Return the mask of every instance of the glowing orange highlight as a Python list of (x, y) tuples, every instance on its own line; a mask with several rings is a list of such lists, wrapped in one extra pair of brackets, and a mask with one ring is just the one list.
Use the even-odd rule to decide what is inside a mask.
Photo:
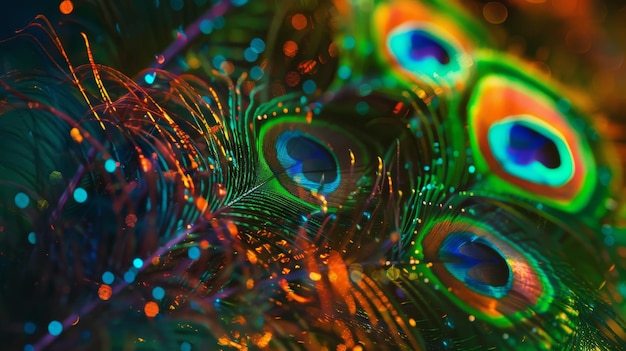
[(288, 57), (293, 57), (297, 54), (298, 50), (299, 50), (298, 45), (295, 41), (289, 40), (290, 41), (286, 41), (283, 45), (283, 53)]
[(287, 299), (290, 301), (294, 301), (298, 303), (308, 303), (312, 301), (312, 299), (301, 296), (295, 293), (289, 286), (289, 284), (286, 279), (281, 279), (278, 283), (279, 286), (285, 291)]
[(210, 245), (208, 241), (207, 240), (203, 240), (199, 243), (199, 247), (204, 250), (209, 248)]
[(70, 130), (70, 135), (74, 141), (75, 141), (78, 143), (82, 143), (83, 139), (84, 140), (82, 135), (79, 129), (75, 127)]
[(144, 158), (142, 154), (140, 157), (140, 161), (141, 167), (144, 172), (148, 172), (152, 169), (152, 165), (150, 161), (145, 157)]
[(202, 211), (206, 209), (208, 206), (208, 202), (202, 197), (197, 197), (195, 203), (198, 209)]
[(297, 30), (301, 30), (307, 27), (307, 22), (308, 22), (306, 17), (302, 14), (297, 14), (292, 17), (291, 22), (292, 26)]
[(316, 272), (312, 272), (309, 274), (309, 278), (313, 281), (319, 281), (321, 278), (321, 274)]
[(234, 223), (230, 222), (227, 225), (228, 230), (231, 235), (236, 236), (238, 233), (238, 229), (236, 225)]
[(134, 214), (130, 214), (126, 216), (125, 221), (126, 225), (131, 228), (134, 227), (137, 221), (137, 216)]
[(297, 68), (304, 74), (312, 73), (312, 72), (317, 65), (317, 61), (311, 59), (302, 62), (298, 64)]
[(256, 254), (253, 251), (249, 250), (246, 252), (248, 260), (253, 264), (256, 264), (258, 261)]
[(158, 304), (152, 301), (149, 301), (144, 307), (144, 313), (145, 313), (147, 317), (155, 317), (159, 312), (159, 308)]
[(70, 14), (73, 11), (74, 7), (74, 6), (71, 0), (65, 0), (61, 2), (59, 6), (59, 9), (61, 13), (66, 15)]
[(102, 285), (101, 285), (98, 291), (98, 295), (100, 299), (105, 300), (103, 301), (109, 300), (112, 295), (112, 288), (108, 285), (104, 284)]

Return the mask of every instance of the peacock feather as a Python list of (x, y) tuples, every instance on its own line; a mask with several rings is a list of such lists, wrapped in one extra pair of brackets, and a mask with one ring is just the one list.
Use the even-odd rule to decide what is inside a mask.
[[(557, 65), (538, 65), (522, 53), (503, 47), (507, 15), (513, 22), (533, 5), (426, 0), (210, 1), (62, 1), (58, 13), (44, 13), (0, 43), (0, 279), (0, 345), (7, 350), (498, 350), (625, 350), (624, 218), (619, 137), (605, 125), (615, 125), (572, 86), (586, 79), (582, 72), (570, 81), (559, 76)], [(536, 19), (546, 15), (537, 6)]]

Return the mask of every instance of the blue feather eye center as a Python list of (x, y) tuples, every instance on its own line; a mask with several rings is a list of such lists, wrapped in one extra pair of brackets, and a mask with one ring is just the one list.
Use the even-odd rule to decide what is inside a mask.
[(489, 129), (488, 134), (489, 146), (494, 157), (500, 164), (505, 171), (520, 178), (539, 184), (544, 184), (556, 187), (566, 183), (573, 177), (574, 162), (571, 152), (563, 137), (547, 125), (539, 122), (537, 118), (530, 116), (511, 116), (492, 125)]
[(340, 183), (340, 174), (337, 160), (333, 152), (324, 144), (312, 136), (307, 135), (297, 130), (290, 130), (282, 133), (278, 138), (276, 145), (277, 158), (279, 162), (284, 169), (287, 176), (300, 186), (307, 189), (316, 191), (322, 194), (326, 194), (331, 193), (337, 189)]
[(507, 152), (512, 161), (519, 165), (528, 165), (535, 161), (540, 163), (550, 169), (558, 168), (561, 163), (559, 153), (555, 144), (551, 139), (531, 128), (516, 123), (510, 128), (509, 145), (507, 148)]
[(390, 32), (387, 38), (387, 48), (389, 52), (395, 59), (400, 67), (414, 74), (420, 75), (425, 74), (432, 77), (439, 77), (446, 76), (452, 73), (459, 72), (461, 68), (458, 61), (461, 51), (459, 45), (455, 45), (452, 39), (446, 40), (445, 34), (430, 24), (418, 22), (411, 22), (400, 26)]
[(512, 286), (513, 274), (502, 252), (486, 240), (472, 233), (459, 232), (452, 233), (447, 237), (439, 251), (439, 257), (450, 274), (464, 283), (471, 289), (479, 293), (498, 298), (506, 296)]
[(441, 64), (446, 64), (450, 62), (449, 54), (443, 46), (429, 34), (421, 30), (415, 30), (406, 34), (410, 36), (410, 49), (409, 53), (411, 58), (415, 60), (421, 60), (432, 57), (436, 59)]

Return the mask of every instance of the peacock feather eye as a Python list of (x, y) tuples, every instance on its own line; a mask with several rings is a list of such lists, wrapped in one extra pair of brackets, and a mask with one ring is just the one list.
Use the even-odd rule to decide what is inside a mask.
[(285, 171), (286, 175), (295, 183), (304, 188), (325, 195), (337, 190), (341, 179), (337, 160), (332, 150), (315, 137), (304, 133), (298, 130), (286, 130), (279, 135), (276, 141), (276, 157), (280, 165)]
[(431, 268), (424, 273), (447, 288), (441, 291), (468, 313), (499, 326), (509, 326), (531, 316), (531, 314), (545, 312), (550, 305), (553, 288), (546, 271), (546, 267), (529, 252), (507, 238), (507, 233), (473, 218), (444, 216), (427, 225), (417, 249), (418, 255), (411, 258), (426, 262)]
[[(367, 175), (367, 170), (372, 168), (372, 160), (363, 141), (362, 135), (353, 133), (350, 129), (341, 128), (325, 120), (323, 116), (314, 116), (313, 110), (309, 110), (309, 119), (303, 111), (309, 107), (296, 109), (302, 114), (273, 115), (273, 112), (260, 114), (264, 116), (273, 116), (262, 120), (258, 128), (258, 145), (261, 164), (260, 174), (266, 179), (276, 179), (279, 185), (274, 190), (308, 205), (334, 208), (349, 204), (361, 187), (371, 185)], [(296, 108), (287, 109), (295, 112)]]
[(448, 86), (458, 89), (463, 87), (469, 75), (470, 68), (473, 64), (472, 53), (482, 43), (479, 37), (480, 30), (470, 30), (475, 26), (449, 4), (422, 3), (402, 0), (380, 4), (376, 8), (372, 17), (372, 26), (376, 43), (381, 49), (379, 53), (381, 59), (386, 61), (401, 75), (407, 74), (420, 80), (428, 82), (433, 82), (435, 86)]
[(262, 158), (281, 185), (291, 194), (308, 202), (313, 202), (321, 196), (333, 207), (339, 205), (349, 194), (346, 189), (356, 190), (360, 172), (355, 172), (355, 166), (352, 160), (355, 155), (349, 150), (363, 148), (358, 141), (347, 136), (339, 130), (327, 131), (330, 126), (322, 122), (308, 123), (301, 118), (287, 116), (265, 124), (260, 130), (259, 144), (263, 149)]
[(513, 279), (511, 268), (500, 249), (484, 237), (472, 232), (452, 232), (446, 238), (438, 251), (438, 259), (443, 261), (446, 269), (456, 279), (464, 282), (467, 287), (476, 292), (497, 298), (503, 297), (510, 292)]
[(597, 186), (598, 175), (596, 162), (587, 130), (578, 127), (583, 121), (583, 117), (579, 115), (566, 99), (561, 97), (545, 83), (527, 74), (500, 58), (481, 57), (478, 63), (479, 73), (467, 103), (467, 120), (471, 145), (478, 171), (487, 175), (488, 181), (496, 191), (512, 193), (543, 202), (569, 212), (577, 211), (586, 205)]

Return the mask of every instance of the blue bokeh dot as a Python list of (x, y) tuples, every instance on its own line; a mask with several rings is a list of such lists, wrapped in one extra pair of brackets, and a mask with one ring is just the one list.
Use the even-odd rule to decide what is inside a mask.
[(79, 187), (74, 190), (73, 195), (74, 200), (79, 203), (83, 203), (87, 200), (88, 196), (86, 190), (80, 187)]
[(193, 260), (197, 260), (200, 256), (200, 250), (199, 248), (194, 246), (194, 247), (189, 248), (188, 253), (188, 257), (192, 259)]
[(29, 196), (24, 193), (20, 192), (16, 194), (14, 199), (15, 205), (19, 208), (23, 209), (27, 207), (29, 205), (30, 201)]
[(143, 265), (143, 260), (139, 258), (135, 258), (133, 261), (133, 266), (138, 269), (140, 269)]
[(348, 66), (340, 66), (337, 73), (340, 78), (345, 80), (349, 78), (350, 77), (352, 72), (350, 67)]
[(32, 322), (26, 322), (24, 325), (24, 332), (27, 334), (33, 334), (36, 330), (36, 325)]
[(105, 170), (109, 173), (113, 173), (117, 167), (117, 165), (116, 161), (112, 159), (108, 159), (104, 164)]
[(205, 19), (200, 22), (200, 31), (204, 34), (209, 34), (211, 33), (213, 29), (213, 25), (211, 21), (207, 19)]
[(152, 291), (152, 296), (157, 300), (161, 300), (165, 296), (165, 292), (163, 288), (159, 286), (156, 286)]
[(191, 345), (190, 343), (185, 341), (186, 342), (182, 342), (180, 346), (180, 351), (191, 351)]
[(112, 272), (107, 271), (102, 274), (102, 279), (103, 283), (108, 284), (108, 285), (112, 284), (114, 280), (114, 276)]
[(154, 72), (149, 72), (151, 73), (147, 73), (144, 77), (144, 81), (148, 84), (153, 84), (155, 81), (156, 77), (156, 73)]
[(124, 274), (124, 281), (128, 282), (126, 283), (131, 283), (135, 280), (136, 274), (134, 272), (128, 271)]
[(249, 47), (250, 48), (245, 49), (244, 53), (244, 57), (246, 61), (251, 62), (253, 62), (257, 60), (258, 58), (258, 54), (253, 48)]
[(57, 336), (62, 332), (63, 328), (62, 324), (58, 321), (57, 322), (56, 320), (49, 323), (48, 328), (49, 333), (54, 336)]
[(316, 83), (312, 80), (307, 80), (303, 83), (302, 87), (303, 91), (307, 94), (311, 94), (314, 93), (317, 87), (316, 88)]
[(255, 38), (251, 40), (250, 44), (250, 48), (259, 54), (263, 52), (265, 50), (266, 46), (265, 42), (261, 39), (259, 38)]
[(260, 79), (263, 75), (264, 74), (262, 68), (259, 66), (255, 66), (250, 69), (250, 77), (255, 80), (256, 80)]

